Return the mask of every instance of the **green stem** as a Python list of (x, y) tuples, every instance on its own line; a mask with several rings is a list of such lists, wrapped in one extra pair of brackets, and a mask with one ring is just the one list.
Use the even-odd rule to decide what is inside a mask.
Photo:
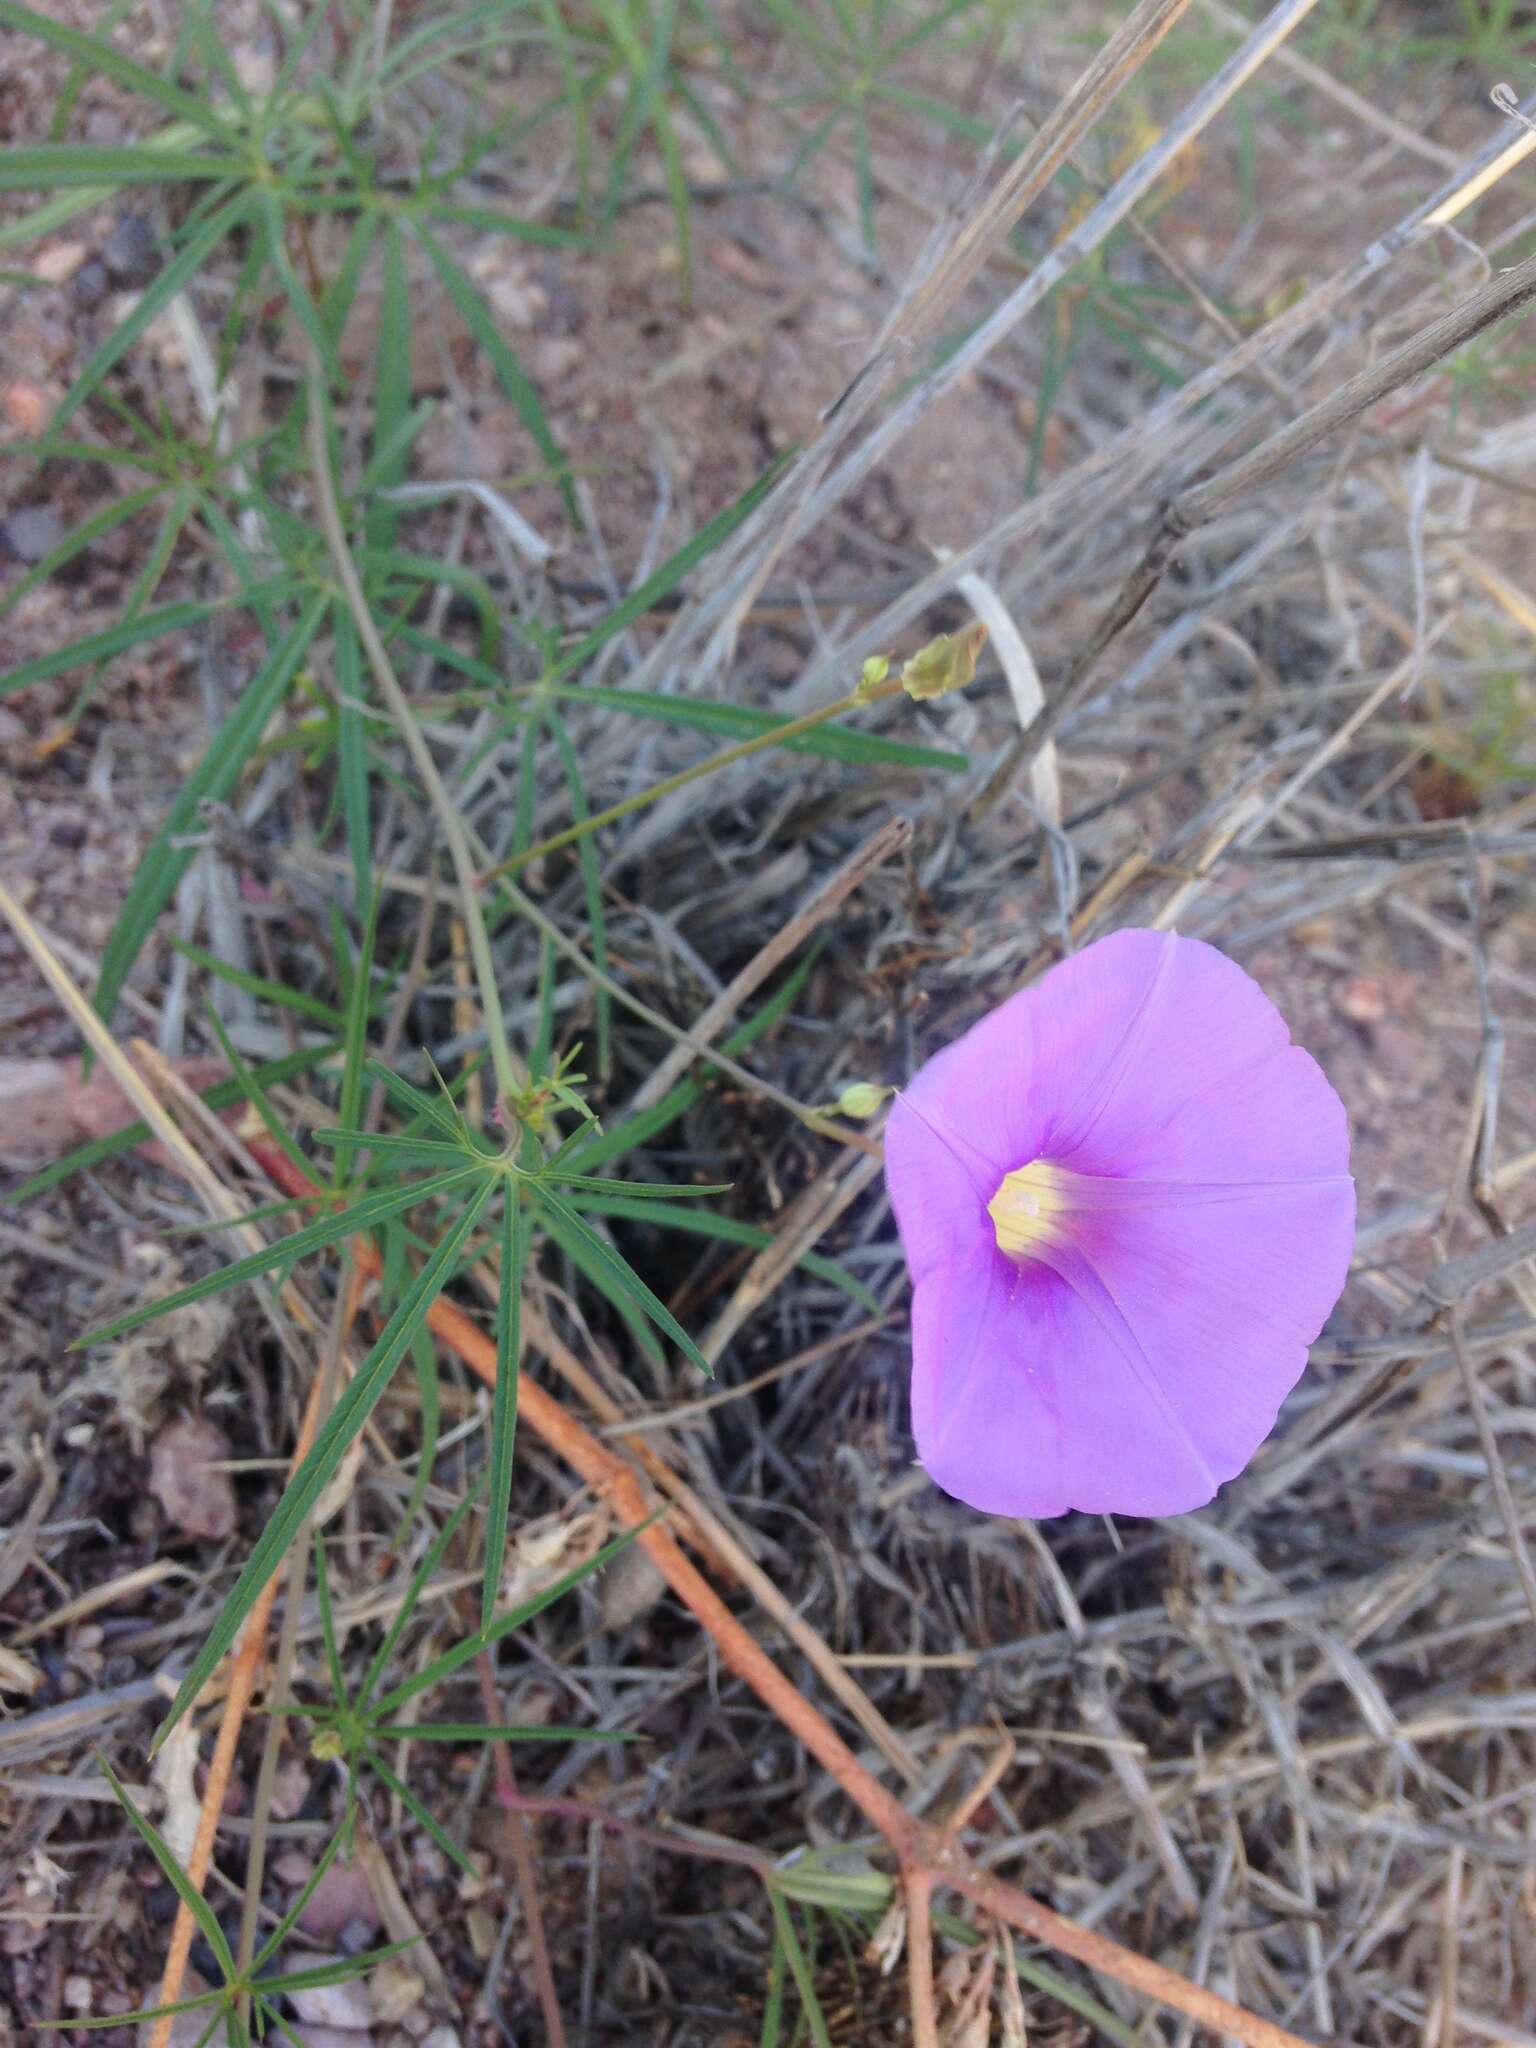
[(373, 619), (343, 531), (326, 432), (325, 390), (319, 366), (312, 361), (309, 379), (308, 435), (317, 512), (336, 574), (380, 692), (393, 717), (438, 820), (455, 869), (460, 904), (488, 1034), (489, 1049), (501, 1101), (509, 1108), (525, 1085), (509, 1048), (488, 936), (476, 890), (476, 873), (462, 822), (398, 680)]
[(480, 885), (519, 870), (535, 860), (559, 850), (701, 778), (766, 749), (781, 746), (843, 714), (901, 693), (902, 684), (899, 678), (868, 688), (861, 687), (832, 703), (738, 743), (515, 854), (479, 875)]

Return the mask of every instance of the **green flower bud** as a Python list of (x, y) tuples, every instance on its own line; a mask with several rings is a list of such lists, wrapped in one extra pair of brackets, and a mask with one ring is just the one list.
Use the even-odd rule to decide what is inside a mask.
[(855, 1082), (846, 1087), (837, 1100), (835, 1107), (838, 1114), (852, 1119), (863, 1120), (875, 1114), (885, 1100), (894, 1093), (894, 1089), (869, 1082)]

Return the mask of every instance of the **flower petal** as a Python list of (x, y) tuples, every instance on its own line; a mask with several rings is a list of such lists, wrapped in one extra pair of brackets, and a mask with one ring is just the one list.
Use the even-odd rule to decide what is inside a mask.
[[(1202, 942), (1131, 930), (1097, 943), (1006, 1003), (923, 1069), (898, 1103), (887, 1127), (887, 1175), (914, 1280), (913, 1422), (920, 1456), (937, 1483), (975, 1507), (1037, 1517), (1075, 1508), (1138, 1514), (1178, 1513), (1202, 1504), (1246, 1463), (1269, 1430), (1344, 1282), (1353, 1238), (1354, 1199), (1343, 1105), (1260, 988), (1236, 965)], [(999, 1253), (986, 1205), (1003, 1176), (1041, 1158), (1068, 1170), (1056, 1225), (1023, 1262)]]

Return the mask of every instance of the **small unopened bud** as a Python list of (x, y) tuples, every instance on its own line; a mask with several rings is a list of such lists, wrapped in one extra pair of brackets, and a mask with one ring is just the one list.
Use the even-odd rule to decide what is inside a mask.
[(978, 620), (958, 634), (939, 635), (906, 661), (901, 672), (901, 683), (908, 695), (919, 701), (931, 700), (967, 685), (974, 677), (979, 656), (987, 637), (987, 627)]
[(851, 1119), (863, 1120), (873, 1115), (894, 1092), (891, 1088), (868, 1082), (855, 1082), (845, 1088), (837, 1100), (835, 1107), (837, 1113)]
[(883, 654), (878, 654), (869, 657), (863, 662), (856, 694), (862, 697), (868, 697), (887, 679), (890, 669), (890, 656)]

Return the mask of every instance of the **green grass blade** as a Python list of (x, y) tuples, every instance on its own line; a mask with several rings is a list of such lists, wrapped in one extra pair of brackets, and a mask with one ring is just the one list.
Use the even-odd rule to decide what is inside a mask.
[(470, 1876), (478, 1879), (479, 1874), (464, 1849), (454, 1842), (430, 1811), (375, 1750), (369, 1753), (369, 1765), (386, 1787), (400, 1802), (454, 1864)]
[[(774, 1242), (773, 1233), (739, 1219), (690, 1208), (671, 1209), (663, 1203), (612, 1198), (581, 1202), (582, 1211), (611, 1220), (626, 1220), (761, 1250), (767, 1249)], [(808, 1273), (839, 1288), (870, 1314), (878, 1313), (879, 1303), (869, 1289), (838, 1261), (819, 1253), (803, 1253), (795, 1263)]]
[(395, 1365), (449, 1278), (493, 1188), (488, 1177), (472, 1194), (454, 1227), (443, 1237), (332, 1410), (310, 1450), (289, 1483), (181, 1685), (154, 1743), (157, 1748), (179, 1721), (234, 1640), (252, 1606), (271, 1577), (385, 1389)]
[[(20, 1205), (64, 1181), (120, 1155), (149, 1140), (152, 1135), (146, 1122), (136, 1121), (115, 1132), (77, 1148), (12, 1189), (0, 1193), (0, 1208)], [(217, 1110), (251, 1099), (248, 1082), (272, 1086), (312, 1071), (335, 1052), (332, 1044), (304, 1049), (258, 1068), (244, 1078), (226, 1079), (199, 1093), (204, 1103)]]
[(0, 0), (0, 28), (31, 36), (72, 59), (89, 72), (104, 76), (162, 107), (223, 144), (231, 140), (225, 125), (205, 98), (179, 88), (119, 52), (112, 44), (19, 4), (19, 0)]
[(586, 1281), (608, 1302), (620, 1319), (637, 1349), (660, 1375), (667, 1367), (667, 1353), (649, 1320), (626, 1293), (614, 1287), (607, 1267), (592, 1259), (586, 1242), (569, 1229), (563, 1219), (543, 1208), (540, 1218), (547, 1235)]
[[(557, 693), (566, 700), (589, 699), (621, 711), (738, 740), (756, 738), (787, 721), (776, 712), (700, 699), (682, 700), (660, 694), (594, 685), (576, 685), (568, 688), (557, 686)], [(849, 765), (965, 773), (970, 766), (967, 755), (897, 741), (833, 723), (784, 742), (784, 750), (821, 757)]]
[(334, 617), (333, 656), (338, 697), (338, 779), (347, 844), (353, 872), (354, 904), (358, 916), (364, 916), (372, 889), (372, 842), (366, 724), (363, 710), (365, 685), (356, 625), (346, 604), (338, 601)]
[[(654, 1106), (585, 1141), (572, 1157), (572, 1165), (582, 1169), (599, 1165), (634, 1150), (667, 1128), (701, 1097), (705, 1083), (699, 1078), (684, 1079)], [(725, 1038), (721, 1050), (736, 1059), (787, 1014), (798, 997), (827, 942), (824, 935), (812, 941), (792, 969), (764, 1003)]]
[(192, 1883), (164, 1838), (128, 1796), (105, 1757), (98, 1757), (98, 1762), (115, 1798), (183, 1905), (191, 1915), (216, 1956), (227, 1981), (236, 1975), (233, 1955), (213, 1908)]
[(317, 630), (330, 599), (322, 592), (312, 594), (297, 623), (247, 686), (197, 768), (182, 787), (138, 867), (125, 902), (103, 951), (102, 970), (95, 998), (97, 1012), (110, 1024), (122, 986), (154, 923), (194, 857), (196, 848), (180, 843), (194, 829), (201, 804), (226, 799), (282, 699)]
[(373, 1226), (416, 1203), (447, 1193), (471, 1177), (475, 1169), (466, 1165), (420, 1182), (398, 1185), (364, 1196), (344, 1210), (324, 1215), (306, 1227), (156, 1301), (144, 1305), (75, 1340), (72, 1348), (82, 1348), (120, 1335), (160, 1315), (245, 1282)]
[(576, 231), (525, 220), (493, 208), (458, 204), (429, 197), (412, 210), (436, 223), (498, 234), (537, 245), (555, 247), (591, 248), (592, 237)]
[(416, 1477), (394, 1538), (394, 1546), (398, 1548), (422, 1507), (431, 1480), (440, 1434), (441, 1394), (435, 1345), (430, 1333), (421, 1330), (413, 1340), (411, 1349), (420, 1405), (419, 1446)]
[[(375, 492), (391, 489), (405, 481), (408, 448), (400, 432), (411, 410), (411, 316), (403, 234), (397, 221), (388, 219), (384, 230), (378, 337), (375, 355), (375, 404), (369, 488)], [(366, 514), (365, 537), (368, 548), (386, 550), (394, 546), (399, 512), (385, 500), (371, 500)]]
[(496, 1314), (497, 1366), (492, 1415), (484, 1581), (482, 1591), (482, 1628), (491, 1626), (502, 1584), (512, 1484), (521, 1338), (521, 1289), (530, 1236), (526, 1206), (515, 1184), (507, 1184), (501, 1223), (500, 1293)]
[(610, 1286), (682, 1349), (685, 1355), (709, 1378), (713, 1370), (679, 1322), (640, 1277), (588, 1226), (578, 1212), (545, 1186), (538, 1190), (538, 1204), (558, 1217), (568, 1233), (582, 1245), (593, 1265), (604, 1273)]
[(628, 1528), (588, 1559), (508, 1613), (498, 1616), (489, 1628), (482, 1628), (444, 1652), (379, 1701), (373, 1719), (386, 1724), (405, 1700), (448, 1678), (505, 1635), (526, 1626), (529, 1621), (601, 1569), (632, 1541), (638, 1530)]
[(445, 1723), (399, 1724), (373, 1724), (373, 1734), (383, 1738), (468, 1743), (492, 1740), (579, 1742), (584, 1741), (628, 1742), (648, 1739), (638, 1731), (596, 1730), (572, 1726), (544, 1725), (537, 1727)]
[(58, 433), (174, 297), (201, 270), (216, 247), (245, 220), (250, 210), (249, 194), (241, 190), (197, 229), (145, 290), (134, 307), (93, 354), (73, 386), (61, 402), (50, 423), (49, 434)]
[(697, 565), (709, 556), (756, 508), (777, 481), (796, 450), (788, 448), (739, 498), (702, 528), (554, 664), (546, 682), (558, 682), (582, 668), (604, 645), (672, 592)]
[[(103, 660), (152, 639), (193, 626), (231, 608), (251, 605), (255, 593), (245, 592), (236, 596), (171, 604), (70, 643), (25, 663), (0, 678), (0, 698), (72, 669)], [(260, 596), (275, 601), (292, 595), (295, 585), (286, 575), (260, 586)]]
[(218, 979), (274, 1006), (318, 1022), (334, 1033), (341, 1029), (341, 1014), (321, 999), (235, 967), (192, 942), (174, 938), (171, 942), (177, 951)]
[(471, 279), (425, 227), (417, 222), (416, 232), (453, 304), (479, 346), (484, 350), (507, 396), (545, 458), (562, 476), (562, 490), (571, 519), (579, 523), (579, 516), (564, 457), (550, 427), (539, 394), (509, 346)]
[(317, 1614), (321, 1631), (333, 1698), (338, 1706), (344, 1707), (347, 1703), (347, 1695), (338, 1646), (323, 1535), (316, 1529), (313, 1539)]
[(167, 487), (162, 481), (132, 492), (107, 505), (66, 536), (60, 544), (25, 574), (0, 600), (0, 618), (4, 618), (31, 591), (76, 557), (157, 499)]
[[(382, 892), (375, 891), (365, 918), (358, 953), (348, 969), (346, 1010), (343, 1032), (343, 1066), (338, 1102), (338, 1119), (345, 1130), (356, 1131), (361, 1124), (368, 1055), (367, 1036), (371, 1012), (371, 979), (378, 918)], [(349, 1143), (336, 1150), (336, 1171), (338, 1179), (346, 1178), (352, 1155)], [(338, 963), (344, 959), (345, 939), (338, 921)]]
[[(591, 954), (594, 963), (605, 975), (610, 967), (600, 865), (591, 834), (577, 841), (577, 854), (591, 938)], [(561, 759), (574, 822), (583, 824), (590, 814), (590, 807), (577, 756), (560, 717), (551, 709), (548, 721)], [(611, 996), (599, 986), (594, 994), (597, 1073), (605, 1081), (611, 1070)]]
[(251, 1958), (250, 1973), (254, 1977), (280, 1949), (298, 1923), (324, 1876), (340, 1852), (347, 1832), (345, 1820), (332, 1838), (302, 1887), (264, 1943)]
[(211, 155), (184, 151), (173, 153), (147, 146), (115, 148), (64, 144), (8, 149), (0, 158), (0, 191), (54, 190), (92, 186), (111, 188), (148, 183), (240, 177), (247, 168), (240, 158), (227, 154)]
[(814, 1977), (786, 1903), (775, 1887), (769, 1886), (768, 1894), (777, 1936), (782, 1947), (788, 1969), (800, 1998), (803, 2011), (815, 2048), (832, 2048), (831, 2039), (815, 1987)]
[[(465, 1496), (437, 1533), (410, 1580), (405, 1597), (381, 1639), (358, 1691), (357, 1710), (364, 1713), (424, 1590), (478, 1496), (478, 1485)], [(401, 1705), (421, 1687), (408, 1680), (391, 1698), (390, 1707)]]

